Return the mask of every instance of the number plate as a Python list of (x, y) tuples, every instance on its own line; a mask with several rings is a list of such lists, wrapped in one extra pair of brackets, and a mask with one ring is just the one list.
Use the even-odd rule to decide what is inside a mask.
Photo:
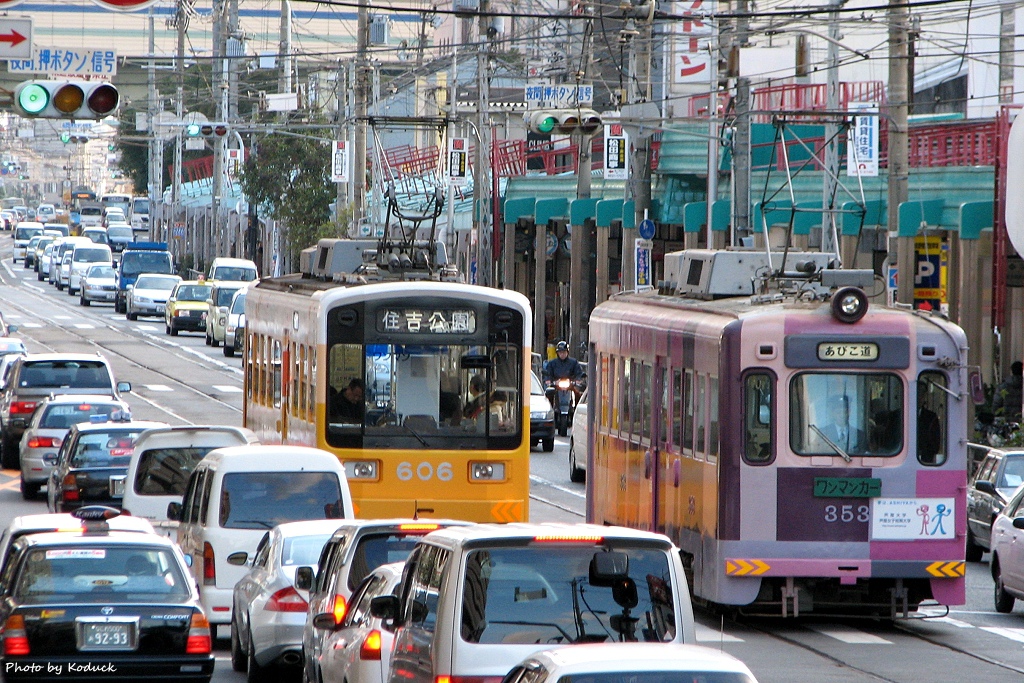
[(112, 497), (123, 498), (124, 495), (126, 475), (110, 476), (109, 479), (109, 492)]
[(79, 651), (128, 651), (135, 650), (137, 646), (138, 619), (134, 617), (119, 618), (115, 617), (108, 618), (84, 619), (77, 620), (77, 645)]
[(848, 478), (814, 477), (813, 492), (814, 497), (839, 498), (874, 498), (881, 496), (881, 480), (876, 478)]

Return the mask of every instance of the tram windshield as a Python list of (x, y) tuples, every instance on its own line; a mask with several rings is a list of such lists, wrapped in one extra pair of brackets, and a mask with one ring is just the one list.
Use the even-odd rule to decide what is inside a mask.
[(328, 375), (330, 382), (327, 399), (329, 424), (327, 439), (333, 445), (349, 445), (353, 437), (363, 437), (362, 445), (384, 448), (452, 448), (482, 449), (498, 447), (495, 439), (519, 438), (522, 430), (521, 405), (522, 369), (519, 349), (514, 346), (381, 344), (335, 344), (330, 349)]
[(790, 446), (798, 455), (891, 456), (899, 454), (903, 448), (904, 387), (900, 377), (894, 374), (803, 373), (792, 378), (790, 390)]

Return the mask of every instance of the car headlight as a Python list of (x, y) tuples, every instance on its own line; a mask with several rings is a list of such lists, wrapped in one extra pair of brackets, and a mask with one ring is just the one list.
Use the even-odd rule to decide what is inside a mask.
[(554, 418), (554, 413), (552, 409), (549, 409), (545, 411), (531, 411), (530, 416), (531, 420), (538, 420), (542, 421), (551, 420)]
[(133, 298), (136, 302), (143, 303), (152, 303), (152, 299), (151, 298), (138, 296), (139, 297), (133, 297)]
[(376, 480), (378, 477), (378, 461), (372, 460), (368, 461), (345, 461), (343, 464), (348, 480)]
[(497, 462), (479, 461), (481, 462), (469, 462), (471, 481), (505, 481), (505, 463)]

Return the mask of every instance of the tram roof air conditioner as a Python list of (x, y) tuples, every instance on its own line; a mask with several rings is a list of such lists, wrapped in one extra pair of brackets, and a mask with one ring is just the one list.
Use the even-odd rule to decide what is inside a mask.
[(767, 252), (746, 250), (724, 251), (693, 249), (665, 255), (665, 281), (674, 283), (674, 291), (678, 295), (701, 299), (712, 299), (741, 296), (750, 296), (754, 294), (755, 280), (763, 278), (773, 270), (777, 270), (786, 261), (786, 271), (796, 279), (804, 278), (816, 272), (827, 269), (832, 258), (830, 254), (818, 252), (772, 252), (770, 261)]

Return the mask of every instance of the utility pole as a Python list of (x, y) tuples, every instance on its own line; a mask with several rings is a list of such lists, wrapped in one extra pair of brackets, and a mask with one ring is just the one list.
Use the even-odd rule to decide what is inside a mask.
[[(638, 32), (630, 44), (630, 102), (639, 103), (651, 101), (651, 86), (650, 82), (652, 33), (655, 5), (652, 1), (637, 8), (648, 10), (646, 15), (638, 18), (637, 25)], [(629, 184), (635, 208), (635, 225), (647, 217), (651, 204), (650, 135), (638, 135), (634, 143), (634, 153)], [(621, 235), (621, 291), (635, 291), (636, 283), (635, 242), (638, 234), (636, 228), (622, 228)]]
[(477, 80), (478, 86), (477, 121), (478, 143), (476, 147), (474, 175), (474, 221), (477, 236), (476, 255), (476, 284), (490, 287), (493, 281), (494, 263), (492, 246), (494, 218), (491, 208), (491, 136), (489, 110), (489, 81), (490, 35), (489, 0), (480, 0), (480, 15), (478, 20)]
[[(586, 308), (593, 295), (593, 269), (584, 271), (584, 254), (590, 250), (590, 237), (585, 233), (586, 225), (575, 225), (570, 245), (569, 318), (569, 343), (572, 354), (576, 356), (582, 342), (588, 341), (583, 333)], [(592, 145), (592, 135), (580, 132), (579, 137), (577, 199), (589, 199), (591, 195)], [(577, 91), (588, 80), (593, 29), (593, 20), (588, 18), (585, 22), (585, 27), (580, 61), (581, 69), (575, 76)]]
[[(840, 37), (838, 9), (844, 0), (831, 0), (829, 16), (829, 37), (827, 55), (828, 64), (826, 93), (825, 154), (825, 167), (823, 177), (823, 200), (821, 248), (822, 253), (831, 253), (841, 260), (839, 249), (834, 208), (835, 195), (837, 190), (837, 178), (839, 167), (838, 142), (838, 126), (836, 122), (839, 106), (838, 88), (839, 84), (839, 41)], [(892, 169), (890, 157), (890, 173)]]
[[(147, 192), (150, 206), (149, 221), (149, 231), (151, 239), (161, 237), (156, 227), (156, 219), (159, 214), (158, 208), (162, 209), (162, 173), (162, 164), (160, 160), (162, 148), (162, 141), (158, 136), (154, 124), (158, 107), (157, 100), (155, 69), (155, 13), (151, 7), (148, 12), (148, 52), (149, 56), (147, 78), (147, 128), (149, 133), (148, 158), (148, 183)], [(166, 228), (161, 221), (161, 228)]]
[[(184, 75), (185, 67), (184, 62), (185, 38), (187, 23), (186, 4), (189, 0), (178, 0), (175, 20), (177, 32), (176, 66), (176, 89), (175, 108), (177, 125), (175, 129), (175, 150), (173, 166), (171, 228), (172, 244), (179, 244), (173, 237), (173, 229), (178, 220), (181, 203), (181, 184), (183, 145), (184, 87)], [(174, 248), (176, 259), (180, 259), (182, 249)], [(181, 243), (186, 249), (188, 245), (186, 237), (181, 237)]]
[[(908, 102), (909, 87), (907, 70), (909, 9), (903, 0), (889, 0), (888, 15), (889, 80), (887, 105), (889, 126), (888, 137), (888, 227), (890, 232), (898, 231), (898, 208), (908, 197)], [(915, 246), (914, 237), (901, 237), (897, 237), (897, 263), (898, 279), (897, 300), (901, 303), (914, 304)]]
[(358, 229), (359, 224), (366, 218), (366, 159), (367, 145), (366, 126), (368, 92), (367, 73), (367, 58), (369, 21), (367, 0), (360, 0), (358, 8), (357, 37), (357, 52), (355, 68), (355, 142), (353, 151), (354, 157), (352, 182), (353, 190), (353, 225)]
[[(227, 0), (216, 0), (213, 7), (214, 16), (213, 31), (213, 59), (211, 67), (214, 90), (213, 95), (217, 103), (217, 120), (223, 122), (227, 117), (227, 68), (226, 47), (227, 25), (226, 17), (227, 11)], [(224, 140), (218, 138), (213, 141), (213, 184), (211, 202), (211, 218), (210, 233), (203, 252), (203, 271), (211, 257), (222, 255), (223, 228), (220, 219), (220, 212), (224, 189), (223, 167), (224, 157)]]

